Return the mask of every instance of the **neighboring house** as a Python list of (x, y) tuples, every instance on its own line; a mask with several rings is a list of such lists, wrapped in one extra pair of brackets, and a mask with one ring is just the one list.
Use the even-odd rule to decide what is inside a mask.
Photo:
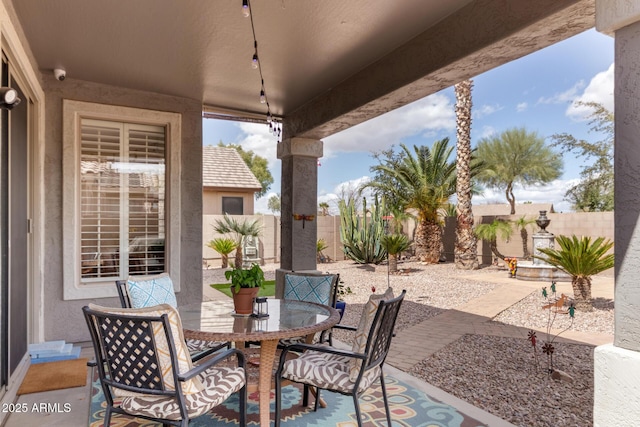
[(213, 146), (203, 146), (203, 215), (219, 214), (242, 215), (252, 215), (254, 210), (254, 194), (262, 188), (259, 182), (236, 150), (232, 148)]

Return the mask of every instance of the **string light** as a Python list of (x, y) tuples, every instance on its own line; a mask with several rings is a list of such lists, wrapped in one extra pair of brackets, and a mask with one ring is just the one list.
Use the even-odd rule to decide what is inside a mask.
[(243, 0), (242, 3), (242, 14), (245, 18), (250, 16), (250, 10), (248, 0)]
[(253, 14), (252, 14), (249, 0), (242, 0), (242, 14), (246, 17), (250, 17), (252, 31), (254, 42), (254, 53), (251, 62), (251, 68), (259, 70), (261, 81), (261, 88), (259, 98), (261, 104), (265, 104), (267, 108), (266, 121), (269, 128), (269, 132), (273, 134), (277, 138), (278, 144), (281, 140), (282, 130), (281, 122), (278, 122), (273, 116), (270, 110), (270, 106), (266, 92), (261, 66), (261, 62), (259, 61), (258, 46), (253, 19)]

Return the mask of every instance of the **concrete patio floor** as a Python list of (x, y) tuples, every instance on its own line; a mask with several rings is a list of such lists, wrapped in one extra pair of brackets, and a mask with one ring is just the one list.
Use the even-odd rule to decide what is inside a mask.
[[(542, 282), (515, 281), (497, 272), (482, 276), (477, 279), (498, 284), (494, 290), (453, 310), (448, 310), (439, 315), (399, 332), (395, 337), (385, 367), (386, 373), (395, 377), (426, 393), (433, 398), (449, 405), (489, 426), (496, 427), (514, 426), (512, 424), (453, 396), (404, 372), (432, 354), (466, 334), (492, 335), (505, 337), (526, 338), (529, 328), (497, 324), (489, 321), (496, 315), (523, 299), (533, 291), (547, 284)], [(18, 396), (17, 403), (26, 403), (30, 408), (35, 403), (71, 404), (71, 411), (64, 413), (12, 413), (2, 427), (58, 426), (73, 427), (87, 425), (90, 400), (90, 379), (88, 375), (86, 386), (54, 391)], [(596, 345), (613, 342), (613, 335), (567, 331), (562, 334), (561, 340)], [(614, 298), (613, 278), (603, 276), (600, 281), (604, 286), (593, 287), (593, 297)], [(213, 300), (227, 297), (205, 285), (203, 291), (206, 300)], [(558, 282), (558, 292), (572, 294), (571, 283)], [(92, 358), (94, 353), (86, 342), (80, 357)], [(474, 279), (474, 275), (470, 274), (467, 278)]]

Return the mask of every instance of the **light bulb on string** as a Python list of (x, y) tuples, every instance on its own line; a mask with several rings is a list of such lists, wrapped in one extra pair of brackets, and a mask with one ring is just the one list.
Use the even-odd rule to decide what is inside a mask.
[(242, 3), (242, 16), (246, 18), (250, 16), (250, 10), (248, 2), (248, 0), (243, 0)]
[(266, 104), (266, 97), (265, 92), (266, 91), (262, 90), (260, 92), (260, 103), (264, 104), (265, 102)]
[(258, 55), (256, 54), (254, 54), (252, 58), (251, 65), (252, 69), (258, 69)]
[(272, 116), (270, 112), (271, 111), (268, 111), (266, 119), (269, 124), (273, 121)]

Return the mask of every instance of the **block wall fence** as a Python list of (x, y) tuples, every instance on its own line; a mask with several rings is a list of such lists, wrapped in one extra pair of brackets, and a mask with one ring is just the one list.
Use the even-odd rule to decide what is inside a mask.
[[(569, 235), (603, 237), (614, 241), (614, 212), (581, 212), (579, 213), (546, 213), (551, 221), (546, 230), (556, 235)], [(262, 226), (262, 232), (259, 238), (260, 246), (260, 256), (262, 263), (280, 263), (280, 217), (273, 215), (252, 215), (243, 217), (249, 220), (259, 220)], [(316, 216), (318, 239), (323, 238), (329, 247), (322, 252), (333, 260), (345, 260), (340, 239), (340, 216)], [(203, 267), (221, 267), (221, 256), (206, 245), (210, 240), (220, 236), (213, 231), (214, 223), (223, 215), (204, 215), (203, 220)], [(520, 232), (515, 229), (509, 241), (500, 238), (497, 244), (499, 250), (503, 255), (513, 257), (523, 257), (523, 247)], [(444, 245), (443, 254), (448, 261), (453, 261), (455, 234), (455, 218), (446, 218), (444, 226), (443, 241)], [(474, 220), (475, 224), (490, 223), (496, 218), (514, 221), (521, 217), (521, 213), (514, 215), (490, 215), (476, 216)], [(478, 241), (479, 263), (484, 264), (491, 264), (492, 257), (488, 242)], [(537, 225), (533, 224), (527, 228), (529, 252), (533, 252), (531, 236), (538, 231)], [(403, 229), (411, 236), (416, 229), (412, 221), (408, 221)], [(536, 219), (537, 215), (527, 215), (527, 218)], [(323, 270), (320, 263), (318, 269)]]

